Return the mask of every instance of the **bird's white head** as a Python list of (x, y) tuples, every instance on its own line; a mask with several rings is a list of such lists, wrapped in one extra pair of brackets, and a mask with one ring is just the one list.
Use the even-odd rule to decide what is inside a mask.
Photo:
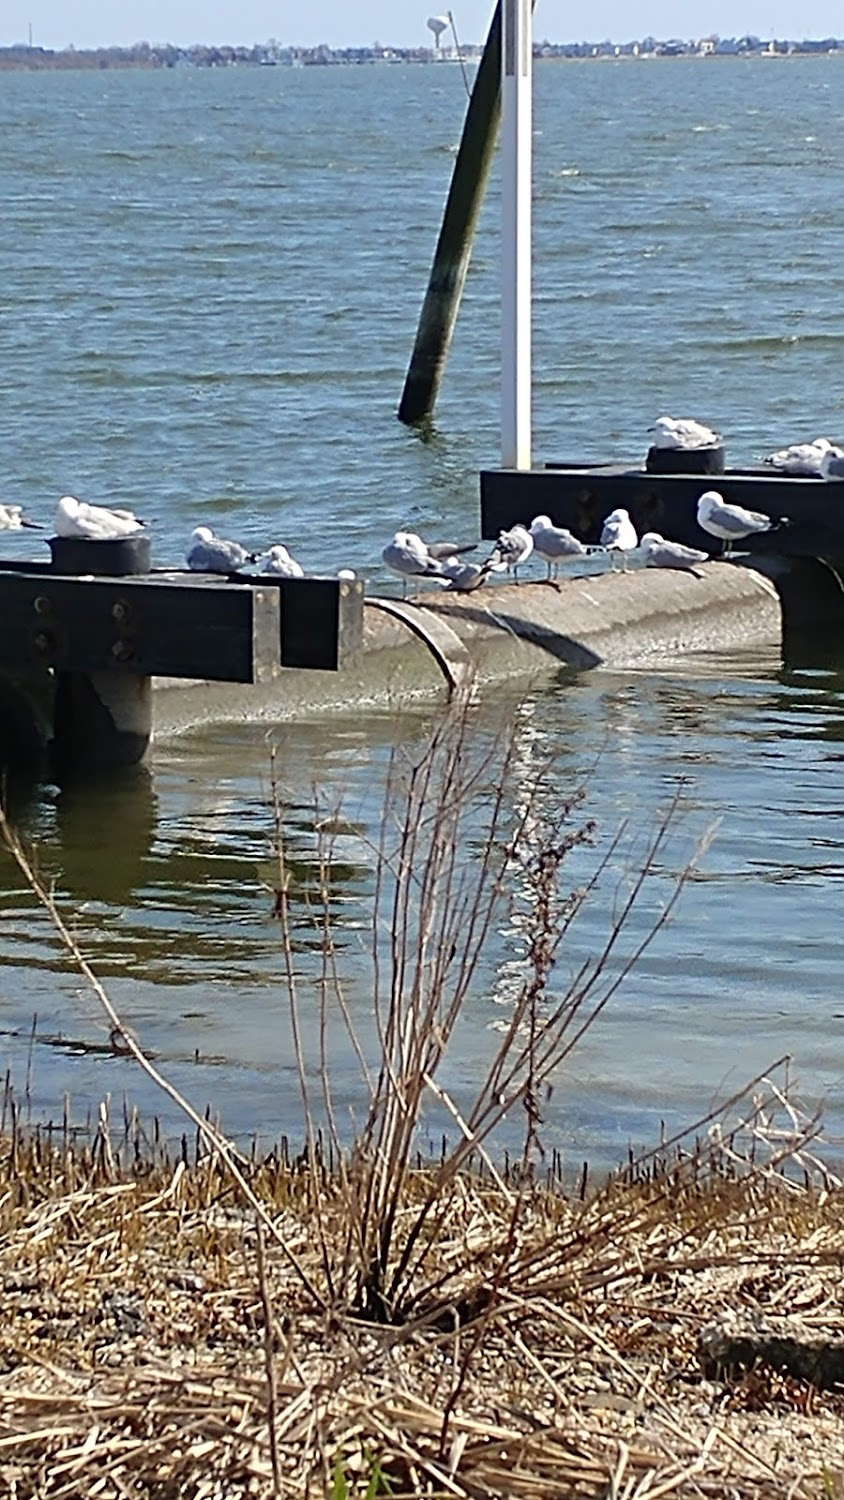
[(699, 497), (697, 504), (697, 515), (699, 520), (708, 518), (713, 512), (716, 509), (723, 504), (723, 498), (717, 491), (708, 491)]
[(623, 508), (615, 508), (606, 518), (606, 523), (612, 523), (625, 522), (630, 520), (628, 511)]
[(68, 517), (74, 517), (78, 514), (80, 507), (80, 503), (75, 497), (67, 495), (61, 498), (57, 508), (59, 513)]
[(192, 539), (194, 542), (207, 543), (213, 541), (213, 532), (209, 527), (203, 526), (198, 526), (192, 533)]
[(539, 515), (534, 518), (530, 527), (530, 531), (535, 534), (538, 531), (546, 530), (550, 528), (552, 524), (550, 518), (546, 515)]
[(641, 537), (639, 546), (643, 551), (648, 552), (657, 547), (663, 545), (664, 539), (660, 534), (653, 532), (648, 532)]

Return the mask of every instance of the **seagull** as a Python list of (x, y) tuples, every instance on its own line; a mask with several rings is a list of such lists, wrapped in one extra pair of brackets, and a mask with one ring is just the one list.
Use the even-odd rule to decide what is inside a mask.
[(824, 479), (836, 481), (844, 480), (844, 452), (841, 448), (830, 445), (822, 456), (819, 472)]
[(700, 526), (710, 534), (723, 540), (725, 552), (729, 552), (733, 542), (756, 533), (766, 532), (791, 523), (787, 517), (775, 519), (765, 514), (751, 511), (739, 505), (726, 502), (717, 491), (708, 491), (699, 497), (697, 504), (697, 519)]
[(498, 542), (484, 565), (491, 571), (503, 571), (512, 570), (518, 583), (518, 567), (529, 558), (534, 549), (534, 539), (529, 530), (521, 524), (516, 524), (511, 529), (500, 531)]
[(795, 476), (804, 475), (818, 475), (824, 472), (822, 466), (827, 455), (844, 458), (844, 449), (834, 446), (827, 438), (819, 438), (809, 442), (792, 444), (765, 457), (762, 462), (772, 466), (784, 474)]
[(600, 545), (607, 550), (626, 551), (634, 550), (638, 545), (637, 533), (627, 510), (623, 508), (616, 508), (605, 518), (600, 538)]
[(304, 578), (304, 571), (302, 567), (291, 555), (286, 547), (282, 544), (275, 544), (265, 552), (259, 555), (258, 561), (262, 563), (261, 571), (263, 574), (288, 578)]
[(534, 518), (530, 528), (535, 553), (546, 561), (548, 570), (547, 579), (551, 580), (552, 564), (556, 575), (561, 561), (589, 554), (587, 546), (572, 534), (568, 529), (554, 526), (547, 515), (541, 515)]
[(129, 510), (113, 510), (79, 501), (71, 496), (65, 496), (59, 502), (55, 519), (55, 532), (58, 537), (94, 540), (115, 540), (135, 534), (143, 530), (143, 523)]
[(428, 547), (416, 533), (398, 531), (383, 550), (382, 558), (386, 566), (401, 576), (406, 590), (408, 577), (425, 576), (439, 576), (442, 571), (441, 561), (432, 555)]
[(720, 436), (711, 429), (693, 419), (674, 419), (667, 416), (658, 418), (651, 430), (654, 434), (653, 447), (664, 449), (691, 450), (716, 446), (721, 442)]
[(238, 543), (218, 538), (209, 527), (201, 526), (193, 531), (190, 546), (186, 555), (187, 567), (193, 571), (220, 573), (233, 573), (247, 562), (253, 562), (256, 558)]
[(645, 566), (690, 571), (695, 572), (695, 565), (709, 561), (709, 556), (707, 552), (664, 539), (661, 535), (655, 532), (648, 532), (641, 539), (640, 548), (645, 558)]
[(493, 569), (489, 561), (480, 564), (461, 560), (459, 556), (454, 555), (443, 560), (441, 566), (441, 577), (449, 591), (469, 592), (481, 587)]
[(23, 528), (42, 529), (39, 524), (24, 517), (22, 513), (22, 506), (10, 504), (0, 504), (0, 530), (14, 530)]

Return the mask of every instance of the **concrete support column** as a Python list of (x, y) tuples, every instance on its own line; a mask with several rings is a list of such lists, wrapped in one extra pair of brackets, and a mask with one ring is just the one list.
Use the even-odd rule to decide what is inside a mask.
[[(152, 685), (149, 676), (140, 676), (117, 665), (112, 669), (87, 673), (68, 671), (56, 671), (53, 731), (51, 754), (57, 772), (109, 770), (136, 765), (144, 758), (152, 733)], [(149, 572), (150, 541), (140, 534), (112, 541), (51, 538), (52, 572), (74, 575), (133, 576)]]

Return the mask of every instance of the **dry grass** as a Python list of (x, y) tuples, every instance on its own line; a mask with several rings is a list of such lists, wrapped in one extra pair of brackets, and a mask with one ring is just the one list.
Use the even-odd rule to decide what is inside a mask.
[[(703, 1379), (696, 1352), (699, 1328), (726, 1307), (796, 1309), (816, 1328), (841, 1329), (842, 1193), (759, 1165), (759, 1137), (747, 1126), (728, 1146), (674, 1159), (632, 1182), (612, 1182), (589, 1202), (573, 1202), (551, 1185), (518, 1188), (523, 1208), (514, 1234), (511, 1195), (487, 1177), (466, 1170), (454, 1184), (435, 1250), (441, 1274), (453, 1289), (453, 1308), (395, 1328), (324, 1313), (274, 1239), (261, 1246), (256, 1221), (219, 1156), (123, 1172), (102, 1137), (89, 1148), (64, 1149), (35, 1134), (5, 1140), (0, 1161), (0, 1492), (16, 1497), (203, 1497), (352, 1495), (581, 1497), (838, 1495), (844, 1484), (844, 1401), (760, 1371), (729, 1385)], [(327, 1294), (312, 1217), (318, 1195), (326, 1234), (346, 1237), (345, 1192), (301, 1167), (273, 1160), (244, 1167), (252, 1191), (308, 1277)], [(430, 1185), (423, 1170), (409, 1175), (399, 1212), (412, 1217)], [(497, 1276), (499, 1258), (506, 1253), (507, 1284)]]

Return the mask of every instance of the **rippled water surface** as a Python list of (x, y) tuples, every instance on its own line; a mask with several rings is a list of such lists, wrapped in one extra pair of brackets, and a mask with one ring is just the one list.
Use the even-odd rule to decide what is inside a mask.
[[(394, 420), (465, 105), (459, 69), (400, 68), (4, 75), (0, 84), (0, 344), (3, 360), (2, 495), (48, 522), (59, 494), (137, 507), (153, 524), (155, 562), (177, 562), (200, 516), (250, 544), (283, 537), (312, 570), (349, 564), (378, 579), (382, 542), (402, 521), (427, 534), (477, 526), (477, 469), (496, 462), (498, 407), (497, 181), (485, 209), (432, 438), (411, 435)], [(535, 448), (538, 458), (635, 459), (658, 413), (694, 414), (723, 431), (736, 465), (799, 437), (841, 437), (844, 70), (838, 58), (543, 65), (536, 74)], [(624, 820), (623, 844), (557, 968), (557, 989), (605, 929), (654, 825), (682, 782), (682, 807), (633, 935), (658, 912), (697, 838), (719, 819), (712, 842), (673, 915), (560, 1078), (546, 1107), (547, 1134), (571, 1156), (608, 1161), (695, 1114), (788, 1051), (807, 1098), (825, 1098), (833, 1134), (841, 1131), (844, 1001), (840, 993), (842, 845), (842, 676), (833, 663), (785, 667), (775, 651), (727, 660), (680, 660), (659, 673), (570, 677), (477, 710), (477, 737), (491, 736), (506, 709), (526, 769), (553, 755), (556, 770), (541, 793), (551, 815), (580, 784), (599, 826), (596, 854), (576, 856), (571, 879), (582, 880)], [(391, 745), (418, 753), (435, 710), (217, 728), (157, 744), (151, 765), (128, 783), (96, 790), (39, 788), (19, 800), (16, 813), (98, 973), (169, 1075), (240, 1134), (298, 1132), (273, 885), (272, 742), (292, 868), (296, 956), (305, 1010), (314, 985), (316, 822), (339, 807), (343, 819), (330, 895), (348, 1004), (364, 1037), (372, 1024), (367, 912)], [(125, 1060), (108, 1055), (104, 1029), (50, 928), (4, 857), (0, 917), (0, 1051), (39, 1119), (68, 1091), (79, 1115), (108, 1091), (151, 1112), (162, 1106)], [(462, 1097), (495, 1040), (522, 962), (519, 925), (498, 923), (447, 1077)], [(361, 1087), (339, 1024), (330, 1037), (332, 1073), (343, 1108), (360, 1108)], [(4, 555), (40, 555), (44, 543), (4, 535)]]

